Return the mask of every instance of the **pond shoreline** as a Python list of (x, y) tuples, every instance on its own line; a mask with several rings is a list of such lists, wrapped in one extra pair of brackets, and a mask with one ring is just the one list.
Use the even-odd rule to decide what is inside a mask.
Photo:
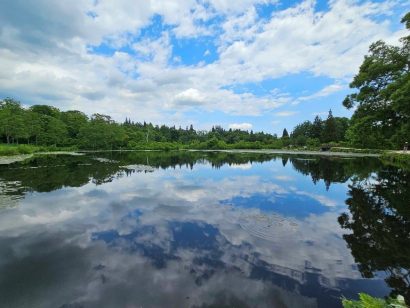
[(169, 151), (161, 150), (145, 149), (131, 150), (128, 149), (124, 150), (89, 150), (67, 151), (44, 151), (27, 154), (9, 155), (0, 155), (0, 165), (5, 165), (24, 160), (32, 157), (35, 155), (83, 155), (89, 153), (125, 152), (216, 152), (238, 154), (244, 153), (267, 154), (303, 155), (307, 155), (327, 157), (377, 157), (388, 163), (398, 161), (402, 164), (407, 165), (410, 161), (410, 152), (396, 151), (388, 150), (377, 153), (350, 152), (328, 151), (296, 150), (274, 149), (189, 149), (167, 150)]
[[(298, 155), (309, 155), (333, 157), (381, 157), (383, 154), (367, 153), (341, 152), (323, 151), (308, 151), (286, 150), (254, 149), (207, 149), (203, 150), (189, 149), (182, 149), (178, 150), (172, 150), (168, 152), (216, 152), (238, 154), (244, 153), (267, 154), (275, 154)], [(68, 151), (37, 152), (30, 154), (22, 154), (16, 155), (0, 156), (0, 165), (5, 165), (28, 159), (36, 155), (82, 155), (88, 153), (124, 152), (167, 152), (169, 151), (157, 150), (148, 150), (98, 150), (94, 151), (90, 150)]]
[(187, 151), (200, 152), (215, 152), (238, 153), (251, 153), (272, 154), (276, 154), (299, 155), (313, 155), (322, 156), (355, 157), (380, 157), (382, 154), (368, 153), (343, 152), (321, 151), (310, 151), (302, 150), (304, 151), (290, 150), (286, 150), (254, 149), (248, 149), (238, 150), (234, 149), (230, 150), (225, 150), (189, 150)]
[(94, 151), (90, 150), (81, 150), (76, 152), (81, 153), (87, 153), (110, 152), (211, 152), (232, 153), (239, 154), (244, 153), (277, 154), (300, 155), (312, 155), (323, 156), (356, 157), (379, 157), (383, 154), (377, 153), (366, 153), (344, 152), (320, 151), (293, 150), (271, 149), (187, 149), (171, 150), (167, 151), (163, 150), (152, 150), (148, 149), (144, 150), (98, 150)]

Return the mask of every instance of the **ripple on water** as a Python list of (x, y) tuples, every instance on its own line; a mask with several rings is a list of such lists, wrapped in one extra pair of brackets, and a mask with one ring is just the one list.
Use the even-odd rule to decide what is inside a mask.
[(19, 200), (23, 198), (23, 193), (24, 187), (21, 186), (21, 182), (19, 181), (5, 181), (1, 179), (0, 180), (0, 209), (3, 208), (10, 208), (18, 206)]
[(260, 238), (267, 240), (274, 241), (281, 237), (291, 234), (296, 232), (298, 228), (298, 224), (294, 221), (274, 213), (275, 214), (243, 214), (239, 219), (239, 223), (242, 229), (254, 236)]

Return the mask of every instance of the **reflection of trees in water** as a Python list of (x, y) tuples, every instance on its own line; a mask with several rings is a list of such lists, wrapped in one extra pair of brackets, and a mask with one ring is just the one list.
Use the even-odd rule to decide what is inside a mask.
[(11, 181), (19, 181), (22, 187), (27, 191), (49, 192), (66, 186), (75, 187), (79, 187), (84, 185), (92, 179), (94, 183), (98, 184), (109, 181), (110, 177), (118, 171), (118, 166), (96, 162), (87, 157), (81, 156), (73, 156), (57, 155), (55, 156), (48, 155), (44, 156), (37, 156), (22, 163), (14, 164), (1, 168), (1, 179)]
[(208, 162), (215, 168), (219, 168), (225, 164), (237, 164), (269, 161), (273, 156), (261, 154), (241, 154), (206, 152), (190, 152), (106, 152), (92, 153), (80, 156), (62, 155), (39, 155), (22, 162), (0, 166), (0, 180), (2, 185), (0, 193), (4, 198), (0, 200), (0, 204), (4, 203), (9, 205), (10, 201), (16, 197), (22, 197), (28, 192), (48, 192), (67, 187), (80, 187), (90, 182), (99, 185), (110, 182), (120, 177), (130, 175), (141, 170), (125, 167), (131, 165), (146, 165), (162, 169), (184, 167), (192, 169), (195, 164)]
[(359, 265), (359, 269), (364, 277), (371, 278), (379, 271), (385, 271), (387, 275), (386, 281), (393, 290), (392, 295), (402, 294), (405, 298), (408, 305), (410, 302), (410, 182), (410, 171), (386, 167), (371, 179), (361, 180), (356, 179), (349, 187), (349, 197), (346, 201), (351, 214), (344, 213), (339, 218), (339, 222), (343, 228), (350, 230), (352, 234), (345, 234), (344, 237), (356, 261)]
[(0, 179), (0, 209), (3, 208), (8, 208), (15, 207), (24, 194), (24, 189), (19, 181), (5, 181)]
[(119, 177), (131, 174), (139, 170), (130, 170), (124, 167), (128, 165), (148, 165), (154, 168), (186, 168), (193, 169), (195, 164), (209, 164), (214, 168), (220, 168), (225, 165), (235, 165), (264, 162), (279, 159), (285, 167), (289, 161), (297, 171), (303, 174), (311, 176), (314, 183), (323, 178), (328, 188), (332, 182), (345, 182), (353, 175), (365, 178), (373, 171), (378, 169), (380, 164), (377, 160), (367, 159), (349, 159), (325, 158), (306, 156), (302, 158), (298, 156), (260, 153), (240, 153), (218, 152), (183, 151), (156, 152), (134, 151), (132, 152), (105, 152), (91, 153), (82, 156), (54, 155), (36, 156), (26, 161), (5, 166), (0, 166), (0, 178), (4, 181), (20, 181), (21, 189), (15, 191), (15, 195), (22, 195), (30, 191), (47, 192), (66, 187), (79, 187), (91, 182), (97, 185), (110, 182)]
[(310, 175), (314, 184), (316, 184), (319, 180), (323, 180), (327, 189), (329, 189), (331, 183), (344, 183), (353, 176), (361, 178), (367, 178), (370, 174), (372, 172), (380, 168), (380, 160), (369, 158), (360, 158), (348, 159), (311, 157), (307, 158), (291, 157), (290, 160), (294, 168), (299, 172), (305, 175)]

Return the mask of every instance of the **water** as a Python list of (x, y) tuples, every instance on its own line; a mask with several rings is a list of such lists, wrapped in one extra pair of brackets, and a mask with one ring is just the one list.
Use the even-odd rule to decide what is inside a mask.
[(340, 307), (340, 297), (357, 298), (358, 291), (380, 296), (399, 293), (409, 297), (410, 239), (410, 173), (390, 166), (383, 166), (377, 158), (349, 158), (256, 154), (152, 152), (129, 152), (125, 153), (94, 153), (81, 156), (57, 155), (35, 157), (26, 161), (0, 167), (0, 307)]

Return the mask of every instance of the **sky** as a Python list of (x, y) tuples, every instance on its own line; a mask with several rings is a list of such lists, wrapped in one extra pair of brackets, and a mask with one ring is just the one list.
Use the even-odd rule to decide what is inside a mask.
[(52, 105), (64, 110), (80, 110), (89, 115), (96, 113), (108, 114), (118, 121), (124, 121), (126, 117), (134, 121), (181, 126), (193, 124), (195, 129), (210, 129), (212, 125), (281, 134), (284, 127), (290, 130), (297, 124), (305, 120), (312, 120), (317, 114), (325, 119), (330, 108), (335, 116), (350, 116), (352, 112), (342, 106), (343, 98), (352, 91), (348, 86), (356, 73), (371, 43), (381, 39), (391, 44), (397, 44), (400, 37), (408, 34), (399, 20), (410, 8), (409, 0), (375, 1), (343, 0), (319, 1), (243, 0), (81, 0), (62, 1), (50, 0), (1, 0), (0, 5), (0, 99), (11, 97), (20, 101), (25, 106), (40, 104)]

